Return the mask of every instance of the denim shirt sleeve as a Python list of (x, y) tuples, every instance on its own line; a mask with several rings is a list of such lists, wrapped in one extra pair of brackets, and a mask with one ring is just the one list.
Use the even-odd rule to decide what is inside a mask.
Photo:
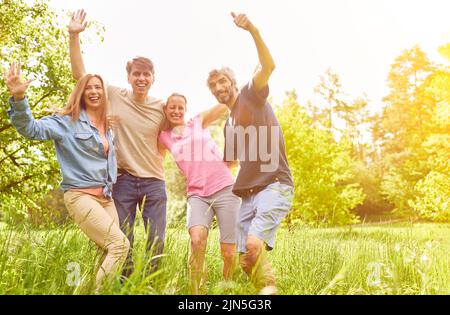
[(43, 117), (44, 118), (38, 120), (34, 119), (26, 98), (17, 102), (11, 97), (8, 101), (11, 106), (7, 112), (10, 119), (11, 123), (20, 134), (27, 138), (34, 140), (61, 140), (64, 135), (64, 127), (61, 118), (55, 115)]

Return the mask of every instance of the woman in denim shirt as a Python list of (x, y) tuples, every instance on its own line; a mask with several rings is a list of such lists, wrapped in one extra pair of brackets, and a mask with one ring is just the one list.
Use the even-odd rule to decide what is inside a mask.
[(117, 177), (116, 160), (112, 140), (112, 136), (106, 117), (107, 99), (102, 78), (97, 75), (88, 74), (79, 80), (71, 95), (68, 103), (62, 111), (54, 115), (44, 117), (38, 120), (34, 119), (25, 97), (25, 93), (31, 81), (22, 81), (21, 76), (20, 64), (14, 62), (4, 77), (7, 86), (12, 96), (8, 100), (10, 107), (8, 114), (12, 124), (21, 135), (32, 140), (53, 140), (55, 145), (58, 160), (62, 177), (61, 187), (64, 191), (64, 201), (70, 215), (86, 235), (102, 249), (104, 258), (96, 276), (96, 292), (98, 292), (101, 284), (105, 277), (113, 274), (119, 270), (126, 259), (129, 248), (129, 241), (120, 229), (116, 209), (111, 196), (111, 188)]

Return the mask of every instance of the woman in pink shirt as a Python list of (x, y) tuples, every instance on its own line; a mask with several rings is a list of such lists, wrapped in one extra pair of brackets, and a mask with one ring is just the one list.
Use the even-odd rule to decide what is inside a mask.
[(230, 279), (234, 266), (236, 246), (236, 217), (240, 204), (240, 198), (232, 193), (232, 187), (235, 182), (227, 164), (223, 160), (223, 156), (211, 136), (207, 126), (225, 114), (228, 109), (226, 105), (219, 104), (208, 110), (199, 114), (186, 123), (184, 118), (187, 101), (183, 95), (175, 93), (168, 98), (164, 110), (169, 126), (159, 134), (159, 145), (161, 150), (169, 150), (173, 156), (179, 168), (186, 178), (188, 203), (187, 224), (191, 241), (191, 254), (189, 259), (192, 294), (198, 294), (201, 282), (206, 279), (206, 268), (204, 264), (208, 233), (215, 213), (220, 231), (220, 240), (221, 252), (224, 263), (223, 274), (225, 280)]

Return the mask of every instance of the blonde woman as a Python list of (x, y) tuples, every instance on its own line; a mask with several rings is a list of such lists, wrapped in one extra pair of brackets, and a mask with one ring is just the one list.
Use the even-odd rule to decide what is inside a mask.
[(54, 142), (62, 176), (61, 188), (64, 192), (64, 201), (70, 215), (81, 229), (104, 253), (101, 265), (96, 276), (96, 292), (98, 293), (103, 280), (120, 269), (127, 256), (129, 249), (129, 241), (120, 229), (115, 205), (111, 197), (113, 184), (117, 178), (116, 162), (111, 133), (106, 119), (107, 99), (102, 77), (96, 75), (88, 74), (79, 80), (70, 97), (68, 104), (60, 113), (35, 120), (29, 107), (25, 93), (31, 81), (24, 81), (21, 77), (21, 65), (15, 62), (10, 67), (9, 72), (3, 76), (11, 95), (8, 101), (10, 106), (8, 114), (12, 124), (21, 135), (32, 140), (53, 140)]

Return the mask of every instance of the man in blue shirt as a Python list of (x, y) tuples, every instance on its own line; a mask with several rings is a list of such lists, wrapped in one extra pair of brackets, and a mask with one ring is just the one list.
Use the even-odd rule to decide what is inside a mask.
[(258, 30), (250, 21), (245, 14), (232, 14), (235, 25), (249, 32), (253, 39), (257, 49), (260, 65), (250, 82), (238, 91), (233, 72), (228, 68), (217, 69), (210, 72), (207, 82), (209, 89), (219, 102), (227, 105), (231, 111), (229, 119), (225, 127), (225, 161), (240, 160), (240, 169), (232, 191), (242, 198), (242, 206), (238, 215), (237, 232), (237, 244), (241, 265), (261, 294), (277, 294), (274, 275), (265, 253), (265, 249), (272, 250), (274, 246), (276, 231), (283, 219), (289, 211), (293, 194), (293, 182), (285, 151), (284, 139), (277, 119), (267, 99), (269, 93), (268, 82), (271, 74), (275, 68), (273, 59)]

